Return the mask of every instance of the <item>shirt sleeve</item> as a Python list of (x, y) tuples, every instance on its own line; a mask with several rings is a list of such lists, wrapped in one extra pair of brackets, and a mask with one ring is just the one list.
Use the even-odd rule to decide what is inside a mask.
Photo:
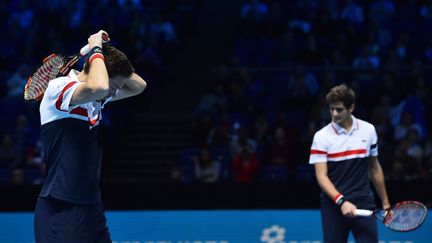
[(378, 156), (378, 139), (377, 134), (375, 128), (376, 127), (373, 127), (372, 132), (371, 144), (370, 149), (370, 156), (372, 156), (374, 157)]
[(325, 141), (322, 136), (321, 137), (319, 133), (315, 133), (310, 151), (310, 153), (309, 164), (313, 164), (322, 162), (326, 163), (327, 161), (327, 157), (328, 151), (327, 147), (328, 147)]
[(76, 89), (80, 84), (80, 82), (67, 80), (69, 81), (63, 81), (49, 86), (49, 92), (50, 98), (54, 104), (57, 110), (68, 112), (69, 112), (74, 108), (78, 106), (79, 105), (70, 106), (70, 102), (74, 93)]

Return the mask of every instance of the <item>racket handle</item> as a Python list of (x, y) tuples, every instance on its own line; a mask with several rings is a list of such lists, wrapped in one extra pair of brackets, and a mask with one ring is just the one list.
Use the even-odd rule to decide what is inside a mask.
[(363, 216), (365, 217), (370, 216), (374, 213), (373, 212), (372, 210), (359, 209), (356, 209), (355, 214), (357, 216)]
[[(85, 55), (90, 51), (89, 44), (85, 45), (85, 46), (81, 48), (80, 53), (81, 56), (84, 56)], [(102, 34), (102, 40), (103, 38), (102, 42), (105, 43), (109, 42), (109, 36), (106, 34)]]

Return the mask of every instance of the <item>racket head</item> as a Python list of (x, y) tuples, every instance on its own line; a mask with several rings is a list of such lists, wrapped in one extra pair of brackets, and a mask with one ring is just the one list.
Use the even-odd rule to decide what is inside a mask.
[(67, 57), (60, 55), (52, 54), (44, 59), (42, 64), (33, 75), (29, 77), (24, 89), (24, 100), (28, 102), (35, 102), (41, 100), (46, 89), (48, 85), (51, 80), (61, 76), (65, 76), (69, 72), (72, 67), (81, 57), (79, 54)]
[(60, 69), (64, 66), (65, 62), (65, 58), (60, 55), (52, 54), (44, 59), (42, 64), (37, 70), (37, 71), (30, 76), (25, 86), (24, 91), (24, 100), (28, 102), (33, 102), (41, 100), (50, 80), (54, 79), (59, 75)]
[(427, 215), (428, 210), (426, 206), (420, 202), (414, 201), (405, 201), (396, 204), (390, 210), (386, 211), (385, 215), (382, 221), (386, 227), (395, 231), (400, 232), (406, 232), (414, 230), (421, 226), (425, 219)]
[[(28, 102), (35, 102), (41, 100), (49, 82), (53, 79), (58, 77), (67, 75), (70, 70), (74, 64), (90, 51), (89, 45), (88, 44), (82, 48), (78, 54), (71, 56), (67, 57), (59, 55), (52, 54), (44, 59), (42, 64), (33, 75), (29, 77), (24, 89), (24, 100)], [(107, 33), (102, 34), (103, 43), (109, 42), (110, 39)]]

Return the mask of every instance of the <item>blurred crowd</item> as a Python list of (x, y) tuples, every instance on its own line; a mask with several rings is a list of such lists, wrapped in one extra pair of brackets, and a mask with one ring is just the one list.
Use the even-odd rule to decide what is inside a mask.
[[(172, 172), (172, 179), (187, 182), (254, 181), (281, 182), (293, 180), (304, 181), (314, 180), (313, 168), (307, 164), (313, 134), (331, 120), (324, 96), (332, 86), (345, 82), (357, 92), (357, 102), (354, 115), (375, 125), (379, 138), (380, 157), (387, 180), (432, 180), (432, 103), (431, 99), (432, 27), (432, 0), (293, 0), (245, 0), (238, 9), (238, 23), (229, 23), (237, 27), (230, 58), (213, 69), (208, 78), (208, 91), (202, 97), (194, 112), (195, 118), (190, 135), (190, 146), (183, 149)], [(39, 1), (8, 0), (0, 2), (0, 78), (6, 82), (0, 82), (0, 183), (27, 184), (39, 184), (43, 175), (44, 167), (38, 139), (39, 121), (37, 104), (22, 103), (22, 89), (28, 77), (47, 55), (52, 53), (75, 54), (87, 41), (88, 36), (99, 29), (105, 29), (112, 37), (112, 43), (126, 54), (144, 78), (151, 81), (153, 90), (169, 78), (173, 55), (182, 45), (182, 36), (195, 31), (202, 0), (111, 0), (91, 1), (43, 0)], [(112, 119), (108, 111), (103, 121), (109, 128)], [(124, 107), (117, 112), (128, 113)]]
[(313, 168), (307, 164), (313, 134), (331, 121), (325, 97), (330, 88), (341, 83), (346, 83), (356, 91), (357, 101), (354, 116), (374, 123), (379, 139), (379, 156), (387, 180), (432, 180), (432, 103), (430, 98), (432, 85), (431, 54), (432, 1), (389, 0), (363, 1), (308, 0), (288, 1), (271, 0), (267, 1), (251, 0), (244, 2), (238, 12), (240, 21), (232, 53), (233, 58), (215, 68), (209, 79), (208, 93), (203, 94), (195, 112), (196, 119), (192, 129), (190, 147), (184, 149), (179, 161), (180, 180), (191, 182), (195, 181), (212, 182), (231, 180), (239, 182), (267, 181), (314, 180)]

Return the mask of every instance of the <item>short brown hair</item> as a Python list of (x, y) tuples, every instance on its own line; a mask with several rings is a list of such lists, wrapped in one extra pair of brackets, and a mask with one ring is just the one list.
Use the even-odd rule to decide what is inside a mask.
[[(135, 72), (134, 68), (125, 54), (116, 48), (107, 43), (103, 45), (102, 50), (104, 57), (104, 61), (110, 78), (117, 76), (129, 77), (133, 72)], [(90, 68), (89, 61), (89, 57), (87, 57), (84, 68), (84, 73), (88, 74)]]
[(345, 84), (341, 84), (332, 88), (326, 96), (327, 103), (329, 104), (337, 102), (341, 102), (344, 104), (345, 108), (350, 108), (355, 102), (355, 95), (354, 91)]

